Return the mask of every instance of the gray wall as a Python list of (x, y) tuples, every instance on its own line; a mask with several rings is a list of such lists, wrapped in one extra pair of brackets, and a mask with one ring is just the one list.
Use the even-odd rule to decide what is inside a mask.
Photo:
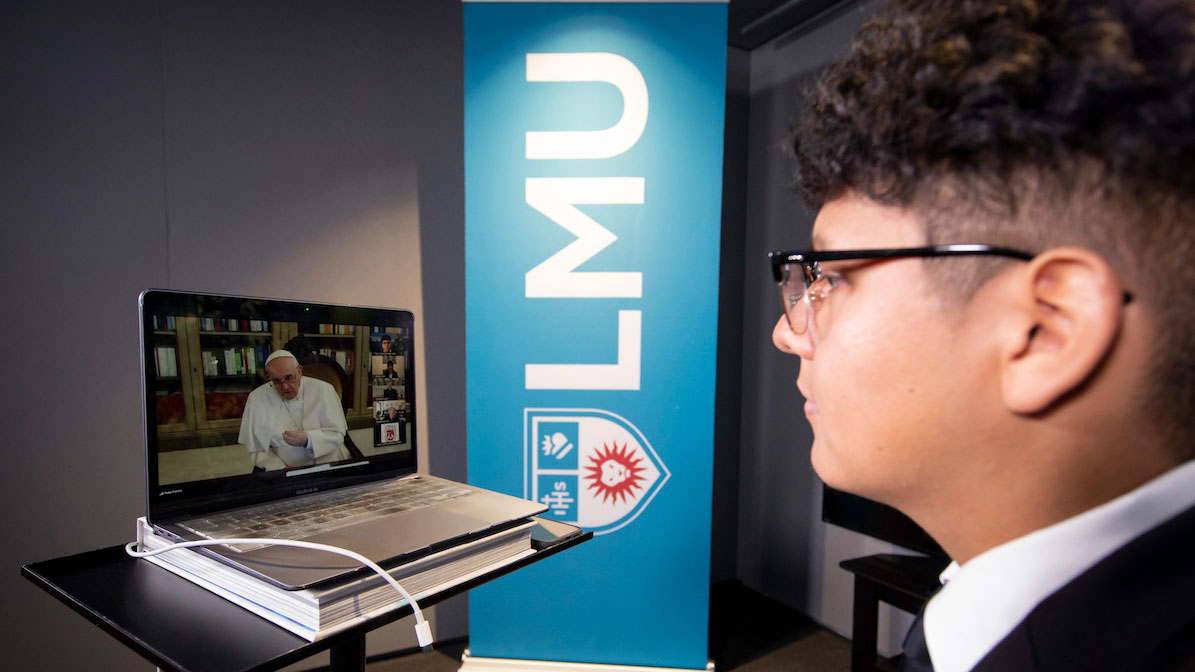
[(742, 429), (741, 401), (743, 380), (741, 354), (743, 345), (742, 312), (745, 234), (748, 228), (746, 213), (748, 116), (750, 107), (750, 52), (731, 46), (728, 51), (725, 121), (721, 248), (719, 271), (719, 313), (717, 333), (718, 357), (716, 369), (711, 547), (711, 583), (726, 581), (737, 578), (740, 440)]
[[(462, 76), (460, 4), (453, 2), (185, 2), (124, 0), (116, 3), (5, 3), (0, 11), (0, 81), (3, 85), (0, 202), (2, 224), (4, 349), (9, 354), (3, 402), (10, 414), (2, 445), (13, 461), (3, 473), (2, 634), (6, 670), (153, 669), (150, 665), (18, 576), (20, 564), (125, 542), (144, 506), (136, 309), (137, 292), (149, 286), (412, 308), (423, 328), (416, 364), (437, 383), (416, 391), (423, 398), (420, 443), (437, 445), (433, 473), (464, 477), (463, 277), (454, 257), (463, 254)], [(439, 636), (465, 633), (463, 602), (436, 610)], [(373, 650), (413, 645), (407, 626), (390, 625), (369, 641)]]
[[(849, 574), (837, 566), (841, 560), (874, 553), (893, 552), (893, 546), (820, 522), (822, 486), (809, 463), (812, 434), (802, 412), (803, 400), (795, 386), (799, 360), (772, 347), (770, 333), (782, 310), (766, 259), (767, 251), (808, 247), (813, 218), (790, 191), (790, 166), (783, 149), (784, 138), (796, 117), (805, 94), (828, 61), (844, 52), (857, 28), (875, 11), (878, 1), (840, 3), (838, 8), (750, 52), (746, 163), (746, 226), (743, 250), (741, 443), (739, 451), (737, 575), (746, 585), (810, 616), (846, 636), (850, 636), (852, 587)], [(910, 617), (882, 607), (879, 646), (886, 655), (897, 653)]]

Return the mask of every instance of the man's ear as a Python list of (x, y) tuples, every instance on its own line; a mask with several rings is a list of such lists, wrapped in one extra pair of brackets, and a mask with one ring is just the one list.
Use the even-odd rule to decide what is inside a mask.
[(1124, 306), (1123, 293), (1115, 273), (1102, 257), (1084, 248), (1060, 247), (1042, 253), (1029, 262), (1012, 286), (1015, 310), (1019, 311), (1018, 333), (1011, 333), (1002, 360), (1002, 391), (1006, 406), (1015, 413), (1030, 414), (1046, 410), (1090, 379), (1111, 351), (1119, 330)]

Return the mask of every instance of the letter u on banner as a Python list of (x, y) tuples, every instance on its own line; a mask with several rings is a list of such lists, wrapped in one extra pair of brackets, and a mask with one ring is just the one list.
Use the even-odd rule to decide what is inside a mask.
[(585, 81), (606, 82), (617, 87), (623, 98), (623, 115), (615, 125), (607, 129), (595, 131), (527, 131), (526, 136), (526, 159), (602, 159), (616, 156), (624, 152), (636, 143), (646, 125), (648, 106), (647, 88), (641, 73), (633, 63), (620, 55), (609, 53), (550, 53), (552, 54), (527, 54), (526, 80), (530, 82), (576, 82)]
[(465, 2), (465, 114), (467, 402), (469, 480), (477, 485), (532, 499), (549, 506), (543, 517), (579, 525), (596, 533), (593, 541), (474, 590), (470, 599), (470, 655), (462, 669), (518, 669), (519, 660), (548, 661), (554, 671), (625, 665), (703, 671), (707, 663), (710, 521), (727, 5), (721, 2), (593, 3)]

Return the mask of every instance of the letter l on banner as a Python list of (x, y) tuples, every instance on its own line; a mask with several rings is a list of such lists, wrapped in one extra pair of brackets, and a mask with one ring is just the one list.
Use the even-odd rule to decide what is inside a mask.
[(470, 655), (462, 670), (520, 669), (520, 661), (548, 661), (544, 670), (583, 670), (622, 666), (706, 670), (717, 307), (727, 26), (724, 2), (679, 3), (465, 2), (465, 114), (467, 401), (469, 480), (476, 485), (540, 501), (549, 507), (543, 517), (579, 525), (595, 533), (594, 540), (472, 591), (470, 602)]

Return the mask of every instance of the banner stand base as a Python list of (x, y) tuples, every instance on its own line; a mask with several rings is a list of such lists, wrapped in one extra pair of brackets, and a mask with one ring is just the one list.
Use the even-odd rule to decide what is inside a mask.
[[(473, 657), (467, 649), (462, 657), (462, 664), (458, 672), (701, 672), (690, 668), (670, 668), (567, 662)], [(715, 666), (712, 661), (704, 668), (705, 672), (715, 672)]]

